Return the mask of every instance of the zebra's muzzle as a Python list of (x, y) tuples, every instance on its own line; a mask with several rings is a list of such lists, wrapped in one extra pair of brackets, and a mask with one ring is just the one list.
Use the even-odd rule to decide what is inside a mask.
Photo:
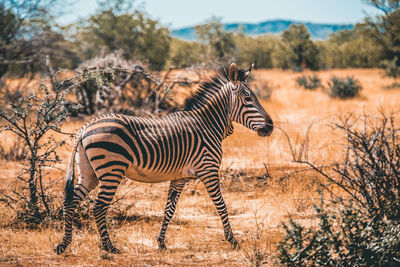
[(272, 132), (272, 130), (268, 130), (264, 128), (261, 128), (257, 130), (257, 133), (258, 135), (263, 137), (270, 136)]
[(261, 127), (257, 129), (257, 134), (262, 137), (266, 137), (271, 135), (273, 131), (273, 126), (269, 125), (265, 125), (264, 127)]

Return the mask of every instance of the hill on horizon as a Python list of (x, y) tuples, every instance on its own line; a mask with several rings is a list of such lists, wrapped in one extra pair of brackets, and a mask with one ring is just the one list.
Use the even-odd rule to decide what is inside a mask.
[[(226, 31), (230, 31), (232, 32), (240, 30), (243, 34), (253, 36), (265, 34), (278, 34), (289, 28), (291, 24), (304, 24), (308, 29), (310, 33), (312, 39), (327, 39), (330, 34), (339, 31), (347, 29), (353, 29), (355, 24), (331, 24), (319, 23), (305, 22), (290, 20), (274, 19), (276, 20), (269, 20), (258, 23), (225, 23), (224, 26)], [(171, 36), (186, 40), (196, 40), (197, 38), (195, 31), (195, 26), (189, 26), (191, 27), (186, 27), (175, 29), (171, 31)]]

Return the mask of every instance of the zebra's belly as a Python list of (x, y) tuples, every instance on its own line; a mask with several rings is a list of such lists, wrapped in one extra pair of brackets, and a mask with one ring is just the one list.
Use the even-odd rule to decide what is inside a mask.
[(127, 169), (125, 176), (130, 179), (141, 182), (150, 183), (156, 183), (174, 180), (177, 180), (185, 178), (191, 178), (195, 177), (194, 169), (188, 166), (182, 170), (179, 170), (175, 172), (163, 173), (155, 172), (151, 170), (139, 170), (136, 166), (132, 166)]

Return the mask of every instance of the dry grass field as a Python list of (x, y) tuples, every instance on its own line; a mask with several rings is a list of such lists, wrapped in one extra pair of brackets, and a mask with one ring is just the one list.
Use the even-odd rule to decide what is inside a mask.
[[(235, 133), (223, 142), (224, 155), (221, 176), (223, 196), (227, 204), (232, 228), (241, 246), (240, 250), (232, 250), (228, 242), (224, 241), (222, 225), (214, 207), (201, 183), (193, 181), (186, 186), (166, 235), (167, 251), (158, 251), (156, 240), (161, 222), (169, 183), (146, 184), (125, 180), (118, 190), (117, 198), (121, 200), (113, 205), (109, 222), (111, 237), (117, 247), (123, 251), (120, 255), (109, 254), (99, 249), (99, 240), (93, 219), (81, 229), (74, 228), (73, 242), (62, 256), (53, 254), (53, 246), (62, 239), (62, 226), (60, 222), (49, 222), (47, 226), (32, 230), (20, 225), (13, 225), (14, 212), (5, 205), (0, 203), (0, 265), (45, 266), (71, 265), (75, 266), (142, 265), (225, 265), (232, 266), (254, 265), (256, 260), (270, 266), (276, 265), (276, 248), (283, 235), (281, 223), (291, 217), (306, 224), (313, 224), (313, 205), (319, 202), (318, 188), (321, 178), (309, 170), (299, 171), (307, 168), (293, 162), (292, 156), (283, 129), (294, 142), (304, 137), (308, 127), (312, 124), (309, 134), (309, 161), (325, 164), (340, 157), (343, 149), (343, 137), (332, 129), (331, 124), (345, 114), (377, 114), (381, 109), (387, 112), (399, 111), (400, 89), (387, 90), (382, 87), (392, 84), (393, 80), (383, 77), (379, 69), (344, 69), (314, 72), (322, 79), (323, 86), (333, 74), (340, 77), (350, 75), (358, 79), (364, 88), (359, 97), (347, 100), (332, 99), (324, 89), (309, 91), (297, 86), (295, 79), (300, 75), (313, 74), (278, 70), (254, 70), (255, 79), (260, 83), (267, 82), (273, 91), (270, 99), (261, 102), (275, 122), (276, 128), (270, 138), (263, 138), (239, 125), (235, 125)], [(63, 160), (55, 169), (50, 169), (45, 181), (60, 197), (63, 193), (64, 173), (71, 148), (72, 139), (68, 139), (68, 145), (58, 151)], [(15, 178), (23, 162), (10, 162), (0, 159), (0, 193), (18, 187)], [(65, 132), (75, 132), (86, 120), (71, 119), (62, 126)], [(15, 149), (13, 136), (3, 133), (0, 136), (0, 144), (7, 149)]]

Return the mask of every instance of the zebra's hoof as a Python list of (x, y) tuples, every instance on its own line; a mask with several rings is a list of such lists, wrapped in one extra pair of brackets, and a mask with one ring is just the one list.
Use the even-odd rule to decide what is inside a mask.
[(235, 240), (234, 239), (231, 243), (231, 245), (232, 249), (236, 250), (240, 249), (240, 247), (239, 243)]
[(105, 250), (110, 253), (115, 254), (121, 254), (121, 250), (118, 249), (111, 245), (110, 245), (106, 247), (105, 246)]
[(159, 247), (158, 245), (159, 249), (159, 250), (164, 251), (162, 250), (167, 250), (167, 248), (164, 243), (165, 242), (160, 243), (162, 242), (159, 242)]
[(163, 238), (159, 238), (157, 239), (158, 245), (159, 250), (167, 250), (167, 246), (166, 248), (164, 240)]
[(65, 250), (67, 248), (61, 244), (56, 244), (54, 248), (54, 252), (58, 255), (62, 254)]

